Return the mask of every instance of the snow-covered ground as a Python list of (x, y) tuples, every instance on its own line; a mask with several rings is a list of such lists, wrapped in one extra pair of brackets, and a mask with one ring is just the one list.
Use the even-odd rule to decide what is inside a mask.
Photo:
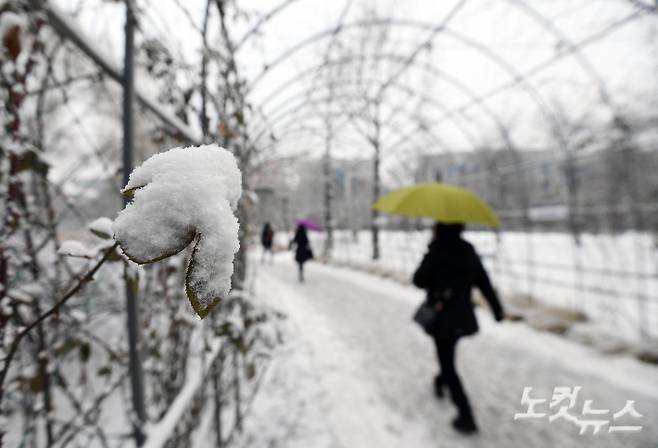
[[(549, 232), (530, 233), (506, 231), (500, 233), (469, 231), (465, 237), (473, 243), (483, 258), (497, 288), (507, 294), (528, 294), (543, 303), (582, 311), (592, 320), (625, 339), (632, 340), (640, 338), (642, 329), (653, 337), (658, 337), (658, 255), (653, 234), (632, 232), (621, 234), (582, 234), (579, 245), (569, 233)], [(410, 278), (425, 251), (430, 235), (430, 231), (381, 231), (380, 236), (381, 258), (375, 262), (371, 260), (371, 233), (363, 230), (355, 234), (348, 231), (337, 231), (334, 237), (333, 259), (376, 268), (397, 273), (404, 278)], [(310, 233), (317, 252), (323, 247), (325, 233)]]
[[(272, 264), (258, 265), (255, 289), (261, 300), (288, 314), (284, 322), (286, 341), (275, 355), (246, 423), (245, 431), (237, 446), (248, 447), (419, 447), (503, 446), (508, 447), (655, 447), (658, 439), (658, 368), (641, 363), (628, 356), (606, 355), (553, 335), (534, 331), (522, 323), (494, 323), (486, 310), (478, 310), (481, 329), (478, 335), (460, 341), (458, 348), (458, 367), (472, 402), (480, 428), (479, 436), (463, 437), (453, 432), (450, 425), (454, 410), (449, 400), (438, 401), (431, 393), (431, 380), (437, 369), (432, 343), (409, 319), (414, 309), (422, 299), (422, 291), (377, 277), (313, 262), (307, 264), (307, 283), (298, 283), (291, 253), (277, 255)], [(548, 418), (514, 421), (514, 414), (527, 410), (520, 402), (524, 386), (533, 386), (532, 397), (550, 398), (555, 386), (582, 386), (576, 405), (570, 412), (581, 419), (584, 400), (593, 400), (592, 407), (610, 409), (610, 415), (620, 410), (628, 400), (635, 400), (636, 409), (644, 416), (640, 419), (619, 419), (617, 423), (644, 425), (640, 432), (608, 434), (606, 425), (598, 435), (579, 435), (579, 428), (572, 422), (556, 420), (549, 424)]]

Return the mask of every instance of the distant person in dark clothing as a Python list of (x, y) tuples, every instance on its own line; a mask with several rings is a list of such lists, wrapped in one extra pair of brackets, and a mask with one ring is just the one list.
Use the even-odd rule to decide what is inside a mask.
[(269, 252), (270, 260), (274, 259), (273, 258), (273, 254), (272, 249), (273, 244), (274, 232), (269, 222), (267, 222), (264, 226), (261, 236), (261, 242), (263, 249), (261, 261), (264, 261), (267, 253)]
[(440, 368), (440, 372), (434, 382), (435, 393), (441, 399), (443, 395), (443, 387), (448, 386), (452, 400), (458, 410), (458, 414), (453, 423), (453, 427), (461, 433), (476, 433), (477, 428), (467, 396), (463, 388), (455, 367), (455, 351), (457, 342), (460, 337), (474, 334), (479, 330), (471, 299), (472, 286), (478, 287), (489, 304), (497, 321), (502, 320), (504, 315), (502, 307), (479, 257), (472, 245), (460, 237), (464, 226), (460, 224), (445, 224), (437, 223), (434, 228), (434, 235), (427, 252), (413, 277), (413, 282), (417, 287), (427, 290), (427, 302), (437, 310), (436, 319), (432, 327), (432, 335), (436, 345)]
[(301, 224), (298, 226), (294, 237), (290, 244), (290, 248), (295, 247), (295, 259), (299, 267), (299, 281), (304, 282), (303, 264), (308, 260), (313, 258), (313, 254), (307, 234), (306, 227)]

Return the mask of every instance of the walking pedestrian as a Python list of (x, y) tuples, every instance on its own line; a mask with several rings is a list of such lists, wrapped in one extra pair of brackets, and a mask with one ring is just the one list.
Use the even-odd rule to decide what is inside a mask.
[(298, 264), (299, 271), (299, 281), (304, 283), (304, 273), (303, 266), (305, 262), (313, 258), (313, 254), (308, 237), (305, 225), (299, 223), (294, 237), (290, 244), (290, 248), (295, 247), (295, 260)]
[(502, 306), (478, 255), (472, 245), (460, 237), (464, 227), (460, 224), (446, 224), (438, 223), (434, 225), (433, 238), (423, 259), (413, 277), (413, 283), (418, 287), (427, 290), (426, 304), (435, 311), (429, 332), (434, 340), (439, 361), (440, 371), (433, 382), (436, 396), (442, 399), (444, 386), (447, 386), (454, 404), (458, 410), (458, 415), (453, 421), (453, 427), (458, 431), (465, 434), (477, 432), (477, 427), (469, 401), (455, 366), (456, 344), (461, 337), (471, 335), (479, 331), (471, 297), (472, 286), (478, 287), (490, 306), (497, 321), (502, 320), (504, 315)]
[(273, 259), (273, 253), (272, 248), (273, 244), (274, 232), (269, 222), (265, 222), (261, 236), (261, 242), (263, 249), (261, 260), (261, 262), (264, 262), (267, 253), (269, 253), (271, 262)]

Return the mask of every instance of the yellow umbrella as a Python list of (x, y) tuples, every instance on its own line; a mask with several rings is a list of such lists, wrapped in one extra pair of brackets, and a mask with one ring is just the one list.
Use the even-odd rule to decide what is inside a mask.
[(392, 214), (414, 217), (428, 217), (443, 223), (476, 223), (495, 227), (499, 227), (499, 221), (493, 210), (480, 198), (472, 192), (462, 188), (442, 183), (434, 182), (432, 183), (422, 183), (396, 190), (382, 197), (373, 205), (375, 209)]

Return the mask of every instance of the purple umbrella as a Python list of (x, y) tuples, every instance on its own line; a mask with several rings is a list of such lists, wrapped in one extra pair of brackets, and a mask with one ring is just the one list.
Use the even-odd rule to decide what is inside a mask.
[(295, 220), (296, 224), (301, 225), (302, 225), (307, 228), (306, 229), (314, 231), (321, 231), (322, 227), (317, 223), (313, 220), (309, 218), (299, 218)]

